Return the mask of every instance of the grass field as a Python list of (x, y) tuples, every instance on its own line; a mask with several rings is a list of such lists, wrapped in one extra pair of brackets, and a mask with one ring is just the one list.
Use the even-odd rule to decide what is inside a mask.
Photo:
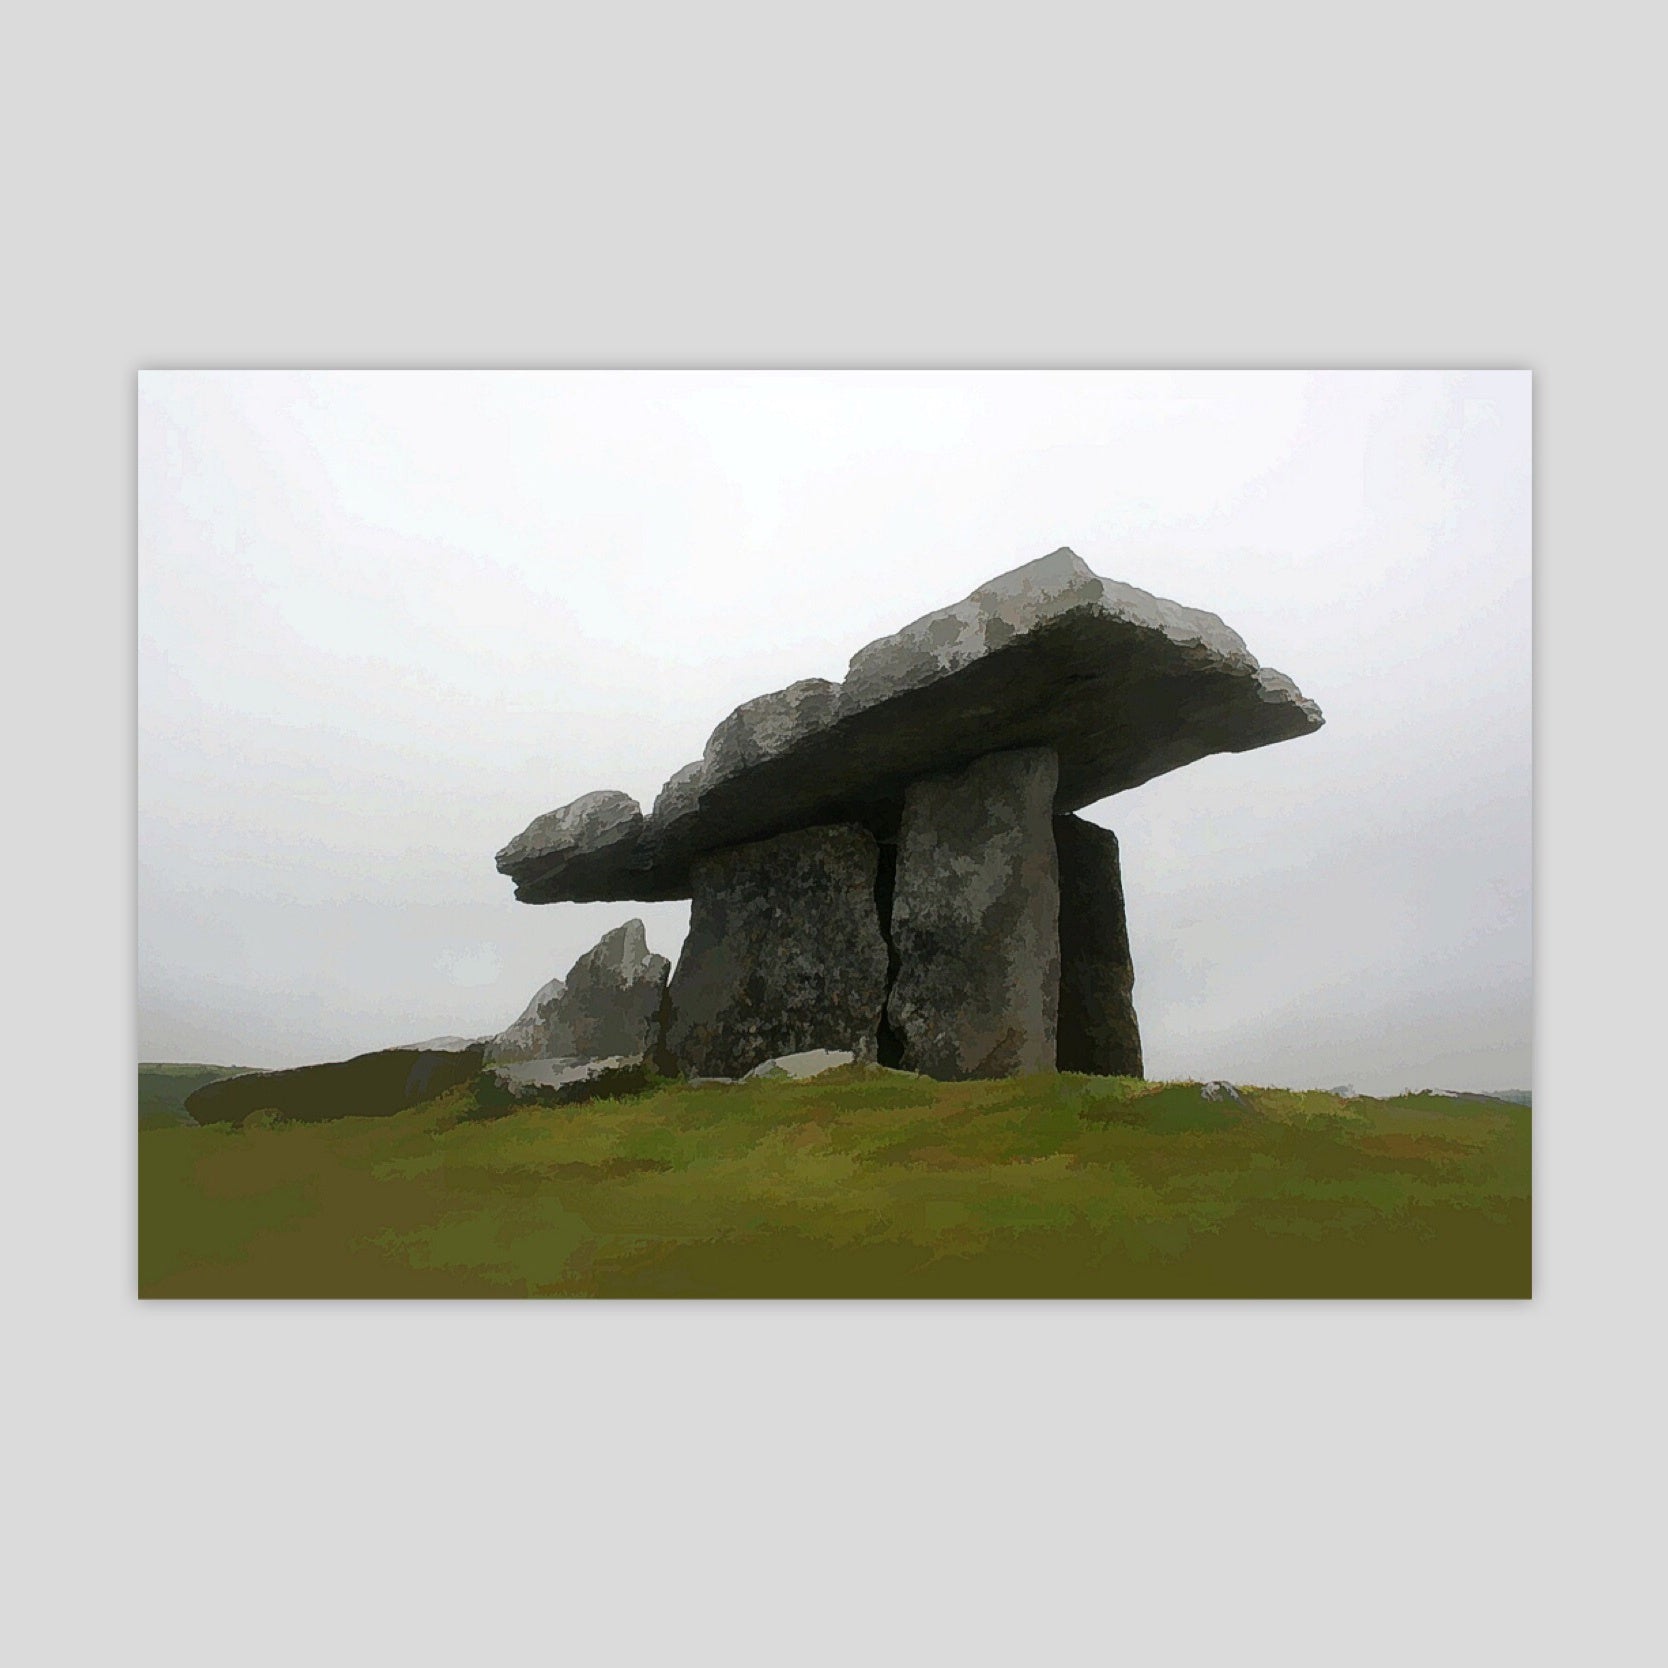
[(183, 1108), (186, 1097), (196, 1089), (210, 1082), (228, 1077), (246, 1075), (249, 1068), (196, 1064), (141, 1064), (138, 1073), (138, 1118), (140, 1128), (169, 1127), (189, 1120)]
[(851, 1068), (810, 1082), (664, 1087), (635, 1098), (495, 1115), (469, 1085), (392, 1117), (243, 1129), (154, 1126), (139, 1134), (139, 1288), (142, 1296), (413, 1296), (1528, 1297), (1530, 1290), (1530, 1110), (1521, 1106), (1420, 1095), (1381, 1100), (1248, 1088), (1243, 1106), (1205, 1099), (1197, 1086), (1060, 1075), (954, 1085)]

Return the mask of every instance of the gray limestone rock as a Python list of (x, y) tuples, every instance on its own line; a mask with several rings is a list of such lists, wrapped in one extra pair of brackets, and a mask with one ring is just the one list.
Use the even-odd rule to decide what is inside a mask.
[(641, 1091), (650, 1085), (650, 1068), (642, 1053), (592, 1059), (551, 1058), (512, 1062), (488, 1068), (493, 1084), (514, 1102), (553, 1105), (565, 1105)]
[(956, 773), (920, 778), (907, 790), (899, 835), (890, 929), (899, 967), (887, 1003), (887, 1022), (901, 1043), (901, 1066), (944, 1080), (1055, 1070), (1057, 1012), (1060, 988), (1059, 897), (1053, 817), (1058, 765), (1051, 749), (1027, 749), (987, 755)]
[(702, 780), (707, 783), (724, 780), (791, 749), (800, 741), (831, 724), (838, 715), (841, 686), (819, 679), (798, 680), (784, 690), (746, 701), (717, 726), (709, 739), (702, 761)]
[(799, 830), (701, 857), (694, 865), (690, 929), (668, 989), (666, 1053), (679, 1069), (695, 1077), (740, 1077), (765, 1060), (815, 1049), (836, 1049), (872, 1061), (885, 995), (888, 951), (881, 935), (875, 893), (878, 850), (872, 835), (853, 825)]
[(669, 959), (648, 951), (643, 922), (635, 917), (612, 930), (576, 961), (565, 980), (555, 978), (540, 989), (517, 1021), (487, 1044), (485, 1058), (489, 1065), (554, 1058), (592, 1059), (649, 1053), (657, 1044), (663, 995), (670, 969)]
[(858, 651), (842, 684), (808, 679), (744, 703), (716, 728), (701, 759), (674, 772), (646, 819), (635, 801), (619, 792), (593, 793), (537, 820), (497, 855), (523, 902), (690, 896), (694, 860), (701, 854), (799, 828), (853, 821), (890, 840), (897, 829), (908, 784), (919, 776), (958, 769), (985, 752), (1051, 747), (1060, 761), (1054, 811), (1063, 814), (1215, 752), (1246, 750), (1311, 732), (1322, 725), (1321, 712), (1283, 675), (1261, 666), (1220, 618), (1095, 575), (1073, 552), (1064, 548), (988, 582), (958, 604), (931, 613)]
[(1070, 815), (1053, 819), (1059, 872), (1060, 995), (1057, 1034), (1057, 1069), (1094, 1075), (1141, 1077), (1143, 1073), (1141, 1042), (1132, 996), (1134, 977), (1128, 937), (1117, 838), (1111, 831)]
[(570, 1057), (575, 1054), (572, 1027), (563, 1005), (567, 985), (561, 978), (553, 978), (536, 992), (515, 1022), (486, 1043), (484, 1058), (488, 1065), (550, 1057)]
[(828, 1071), (855, 1063), (856, 1055), (850, 1051), (816, 1049), (764, 1061), (746, 1074), (746, 1080), (768, 1079), (799, 1080), (809, 1079)]
[(634, 917), (604, 936), (592, 950), (580, 957), (568, 974), (564, 1004), (573, 1030), (573, 1052), (584, 1059), (647, 1053), (657, 1040), (662, 998), (672, 966), (668, 958), (648, 951), (643, 921)]
[(560, 877), (561, 896), (586, 899), (640, 895), (616, 889), (613, 877), (635, 871), (646, 825), (639, 804), (628, 795), (612, 789), (588, 793), (567, 805), (540, 816), (496, 854), (498, 871), (512, 876), (536, 873)]

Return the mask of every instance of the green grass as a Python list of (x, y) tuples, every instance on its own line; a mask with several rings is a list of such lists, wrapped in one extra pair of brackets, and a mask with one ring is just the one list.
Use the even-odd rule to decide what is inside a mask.
[(1204, 1100), (1197, 1086), (1057, 1075), (953, 1085), (851, 1068), (811, 1082), (665, 1087), (631, 1098), (502, 1114), (466, 1086), (392, 1117), (248, 1129), (161, 1127), (141, 1134), (139, 1286), (142, 1296), (1206, 1296), (1528, 1297), (1530, 1289), (1530, 1112), (1522, 1107), (1411, 1095), (1383, 1101), (1250, 1088), (1246, 1108)]
[(203, 1085), (223, 1078), (247, 1075), (253, 1068), (198, 1064), (141, 1064), (138, 1069), (138, 1118), (141, 1129), (171, 1126), (188, 1120), (183, 1104), (187, 1096)]

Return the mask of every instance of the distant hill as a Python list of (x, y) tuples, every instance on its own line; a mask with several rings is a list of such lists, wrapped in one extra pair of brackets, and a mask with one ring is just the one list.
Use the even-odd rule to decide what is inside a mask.
[(1404, 1094), (1417, 1093), (1455, 1100), (1476, 1103), (1495, 1101), (1508, 1103), (1528, 1108), (1533, 1104), (1530, 1090), (1465, 1091), (1430, 1088), (1425, 1088), (1417, 1091), (1403, 1090)]
[(258, 1069), (198, 1063), (141, 1063), (138, 1067), (138, 1120), (141, 1128), (193, 1122), (183, 1107), (186, 1097), (200, 1087), (225, 1078), (247, 1075)]

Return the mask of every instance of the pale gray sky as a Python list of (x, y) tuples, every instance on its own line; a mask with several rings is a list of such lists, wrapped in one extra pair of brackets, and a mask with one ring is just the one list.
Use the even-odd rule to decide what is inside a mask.
[(327, 1059), (438, 1034), (496, 1031), (610, 926), (639, 913), (655, 950), (677, 957), (687, 904), (516, 905), (492, 854), (535, 815), (597, 787), (621, 787), (646, 805), (736, 703), (804, 676), (841, 677), (854, 650), (1014, 565), (1068, 544), (1097, 572), (1217, 613), (1324, 708), (1328, 725), (1313, 737), (1192, 765), (1087, 811), (1121, 838), (1139, 1010), (1150, 1075), (1304, 1085), (1512, 1087), (1530, 1083), (1531, 716), (1530, 390), (1528, 373), (142, 372), (139, 385), (139, 1033), (141, 1057), (274, 1066)]

